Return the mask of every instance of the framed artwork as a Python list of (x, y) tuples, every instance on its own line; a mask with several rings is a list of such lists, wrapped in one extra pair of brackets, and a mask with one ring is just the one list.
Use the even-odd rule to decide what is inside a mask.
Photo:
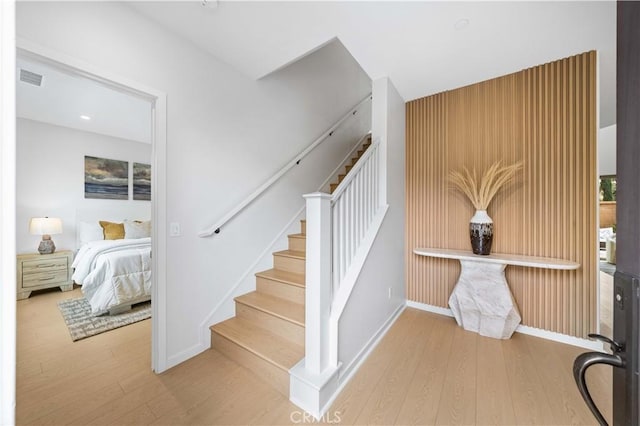
[(151, 165), (139, 163), (133, 162), (133, 200), (151, 200)]
[(127, 200), (129, 191), (128, 170), (128, 162), (124, 161), (85, 156), (85, 198), (96, 199)]

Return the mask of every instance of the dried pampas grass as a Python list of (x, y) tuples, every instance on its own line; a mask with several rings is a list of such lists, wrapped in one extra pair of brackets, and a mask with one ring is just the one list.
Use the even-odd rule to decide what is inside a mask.
[(465, 166), (462, 172), (458, 171), (451, 171), (449, 175), (450, 181), (461, 191), (467, 196), (477, 210), (486, 210), (491, 201), (501, 187), (510, 181), (516, 172), (522, 168), (522, 161), (508, 166), (502, 166), (501, 161), (497, 161), (485, 172), (480, 181), (477, 180), (475, 168), (471, 173)]

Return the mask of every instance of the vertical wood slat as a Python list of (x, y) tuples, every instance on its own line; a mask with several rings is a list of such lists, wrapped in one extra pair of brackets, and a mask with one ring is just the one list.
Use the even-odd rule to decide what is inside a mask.
[(507, 278), (526, 325), (580, 337), (596, 330), (597, 305), (597, 257), (596, 82), (596, 52), (582, 54), (473, 85), (408, 102), (406, 106), (406, 242), (407, 296), (409, 300), (447, 308), (449, 296), (459, 274), (459, 262), (416, 256), (412, 252), (415, 247), (438, 247), (469, 250), (468, 223), (474, 209), (463, 194), (449, 188), (447, 177), (450, 170), (466, 167), (482, 172), (497, 159), (507, 164), (524, 161), (524, 169), (492, 201), (488, 212), (494, 221), (495, 232), (493, 252), (561, 258), (578, 262), (582, 267), (577, 271), (555, 271), (511, 266), (507, 268)]

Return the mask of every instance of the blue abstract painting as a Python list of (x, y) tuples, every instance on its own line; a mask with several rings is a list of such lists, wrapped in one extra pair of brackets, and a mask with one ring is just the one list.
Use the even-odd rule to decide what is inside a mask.
[(139, 163), (133, 162), (133, 200), (151, 200), (151, 165)]
[(128, 162), (124, 161), (85, 156), (85, 198), (98, 199), (118, 199), (127, 200), (129, 191), (128, 178)]

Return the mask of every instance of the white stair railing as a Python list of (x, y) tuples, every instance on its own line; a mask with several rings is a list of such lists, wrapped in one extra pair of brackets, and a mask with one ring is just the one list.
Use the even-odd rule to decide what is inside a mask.
[(326, 371), (337, 367), (337, 323), (380, 224), (385, 210), (381, 197), (381, 169), (380, 142), (376, 139), (331, 195), (319, 192), (305, 195), (307, 223), (305, 342), (305, 369), (312, 374), (319, 375)]
[(376, 142), (369, 147), (350, 172), (335, 190), (331, 197), (332, 233), (332, 288), (335, 295), (338, 291), (340, 285), (351, 265), (358, 248), (370, 226), (380, 207), (378, 194), (379, 180), (379, 168), (378, 149), (379, 143)]

